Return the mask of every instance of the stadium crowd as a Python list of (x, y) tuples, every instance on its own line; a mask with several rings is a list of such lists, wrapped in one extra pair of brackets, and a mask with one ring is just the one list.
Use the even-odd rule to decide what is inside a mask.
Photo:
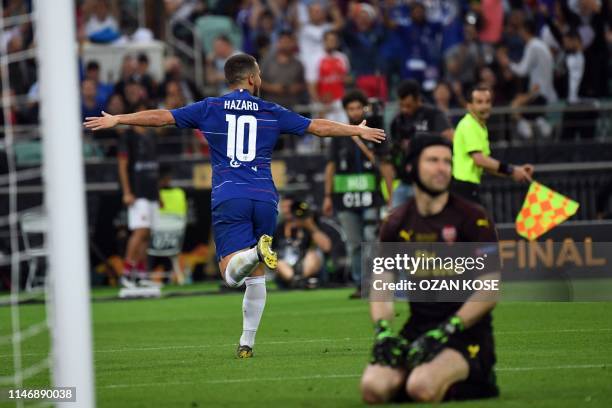
[[(168, 30), (152, 30), (138, 25), (137, 13), (129, 9), (130, 2), (103, 0), (77, 1), (78, 41), (114, 45), (146, 43), (157, 37), (163, 39), (171, 35), (182, 41), (204, 46), (205, 87), (199, 90), (192, 78), (185, 75), (186, 61), (170, 56), (164, 63), (164, 77), (156, 82), (151, 78), (146, 54), (125, 56), (118, 81), (106, 83), (95, 60), (82, 67), (83, 116), (103, 109), (130, 112), (140, 100), (150, 106), (174, 107), (225, 91), (222, 69), (225, 60), (237, 52), (249, 52), (260, 61), (263, 74), (262, 96), (289, 108), (305, 111), (312, 116), (346, 120), (339, 100), (349, 88), (360, 88), (368, 96), (385, 101), (396, 98), (396, 88), (403, 79), (414, 79), (421, 83), (425, 97), (444, 112), (465, 107), (466, 91), (480, 82), (494, 89), (494, 106), (541, 106), (562, 101), (568, 105), (588, 105), (609, 95), (610, 64), (608, 58), (612, 44), (609, 0), (536, 0), (532, 1), (398, 0), (363, 1), (329, 0), (253, 0), (239, 1), (167, 0), (158, 5), (168, 21)], [(17, 125), (37, 122), (37, 85), (33, 58), (10, 63), (10, 92), (24, 102), (16, 105), (10, 119)], [(548, 136), (552, 130), (544, 115), (536, 113), (513, 116), (513, 124), (521, 137), (532, 138), (534, 134)], [(6, 28), (3, 38), (9, 54), (24, 51), (34, 46), (31, 24), (26, 23)], [(31, 2), (5, 0), (4, 17), (28, 13)], [(593, 119), (593, 112), (567, 113), (569, 120)], [(563, 133), (571, 139), (577, 131), (569, 127)], [(186, 24), (193, 24), (194, 30), (188, 30)], [(458, 116), (450, 116), (454, 125)]]

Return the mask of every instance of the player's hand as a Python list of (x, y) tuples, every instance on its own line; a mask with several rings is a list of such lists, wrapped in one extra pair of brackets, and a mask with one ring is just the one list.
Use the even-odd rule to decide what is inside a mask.
[(390, 328), (389, 322), (385, 320), (380, 320), (376, 323), (375, 330), (375, 342), (372, 350), (372, 354), (370, 362), (372, 364), (378, 364), (396, 368), (403, 367), (405, 363), (405, 358), (408, 344), (405, 339), (394, 335)]
[(102, 111), (103, 116), (99, 117), (86, 117), (84, 124), (85, 127), (94, 131), (115, 127), (119, 124), (119, 120), (118, 116), (112, 115)]
[(322, 210), (323, 214), (328, 217), (332, 216), (333, 214), (333, 202), (331, 197), (328, 196), (324, 198), (324, 200)]
[(412, 342), (409, 347), (407, 353), (407, 368), (410, 370), (421, 364), (432, 360), (442, 349), (446, 344), (451, 336), (464, 329), (461, 319), (457, 316), (453, 316), (436, 328), (428, 331)]
[(531, 175), (533, 172), (533, 166), (531, 166), (531, 170), (526, 164), (525, 166), (515, 166), (513, 169), (512, 175), (511, 176), (514, 181), (519, 182), (529, 182), (533, 179), (531, 179)]
[(366, 126), (366, 120), (363, 120), (359, 126), (358, 124), (359, 130), (360, 128), (359, 135), (360, 137), (365, 140), (371, 141), (376, 143), (380, 143), (386, 139), (385, 131), (381, 129), (373, 128)]
[(123, 195), (123, 202), (126, 206), (130, 206), (134, 203), (136, 199), (134, 195), (131, 193), (127, 193)]

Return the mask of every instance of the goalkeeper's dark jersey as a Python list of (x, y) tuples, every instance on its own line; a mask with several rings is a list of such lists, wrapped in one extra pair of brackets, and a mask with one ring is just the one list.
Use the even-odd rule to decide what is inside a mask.
[[(447, 204), (441, 212), (435, 215), (424, 217), (418, 213), (414, 198), (391, 212), (381, 227), (380, 238), (381, 242), (497, 242), (497, 234), (493, 223), (481, 207), (451, 193)], [(411, 324), (418, 327), (425, 326), (435, 326), (455, 313), (461, 307), (462, 303), (450, 302), (410, 302)], [(488, 313), (471, 330), (491, 328), (491, 317)]]

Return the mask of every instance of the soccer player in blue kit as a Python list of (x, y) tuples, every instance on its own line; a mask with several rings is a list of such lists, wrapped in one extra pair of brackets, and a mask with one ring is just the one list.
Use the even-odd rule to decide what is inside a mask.
[(174, 125), (178, 127), (200, 129), (211, 147), (212, 179), (212, 217), (214, 238), (221, 273), (228, 286), (237, 287), (246, 284), (243, 302), (243, 331), (237, 351), (238, 358), (252, 358), (256, 332), (265, 306), (266, 296), (264, 265), (270, 269), (276, 269), (277, 255), (271, 250), (277, 215), (278, 195), (271, 175), (271, 156), (279, 135), (285, 133), (302, 135), (307, 132), (320, 137), (357, 135), (366, 140), (381, 143), (385, 138), (384, 130), (367, 127), (364, 122), (357, 126), (321, 119), (309, 119), (275, 104), (258, 98), (261, 82), (259, 65), (253, 57), (247, 54), (238, 54), (228, 59), (224, 67), (225, 77), (231, 92), (220, 97), (211, 97), (178, 109), (170, 110), (157, 109), (113, 116), (102, 111), (103, 117), (87, 117), (84, 126), (95, 131), (121, 125), (154, 126)]

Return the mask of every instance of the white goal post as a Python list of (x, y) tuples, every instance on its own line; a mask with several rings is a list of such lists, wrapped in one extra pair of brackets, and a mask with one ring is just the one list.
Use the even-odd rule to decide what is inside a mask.
[(48, 234), (50, 293), (53, 366), (53, 383), (55, 387), (76, 387), (77, 403), (61, 403), (57, 406), (74, 407), (95, 407), (95, 400), (92, 349), (92, 338), (86, 217), (79, 92), (74, 0), (38, 0), (35, 4), (35, 31), (41, 101), (40, 106), (43, 147), (43, 169), (45, 205), (48, 218)]

